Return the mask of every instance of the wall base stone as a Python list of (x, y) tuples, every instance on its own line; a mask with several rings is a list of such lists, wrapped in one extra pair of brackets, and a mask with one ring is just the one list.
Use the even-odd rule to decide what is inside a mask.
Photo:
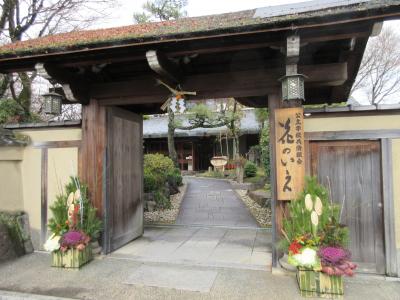
[(12, 259), (17, 257), (17, 254), (15, 250), (13, 242), (12, 242), (8, 232), (8, 228), (4, 224), (0, 223), (0, 262)]

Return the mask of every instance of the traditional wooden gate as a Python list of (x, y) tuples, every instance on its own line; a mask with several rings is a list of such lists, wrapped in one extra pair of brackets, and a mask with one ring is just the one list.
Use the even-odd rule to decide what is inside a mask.
[(332, 142), (310, 142), (311, 152), (311, 173), (318, 177), (319, 182), (330, 188), (332, 198), (335, 202), (343, 203), (342, 222), (349, 226), (350, 231), (352, 259), (359, 264), (359, 271), (363, 272), (385, 274), (385, 247), (384, 242), (383, 207), (381, 165), (381, 149), (379, 141), (336, 141)]
[(143, 169), (142, 122), (142, 118), (134, 113), (118, 108), (113, 107), (107, 109), (107, 142), (105, 174), (106, 182), (106, 193), (104, 206), (106, 213), (105, 224), (106, 222), (104, 241), (105, 252), (108, 253), (120, 247), (143, 234)]

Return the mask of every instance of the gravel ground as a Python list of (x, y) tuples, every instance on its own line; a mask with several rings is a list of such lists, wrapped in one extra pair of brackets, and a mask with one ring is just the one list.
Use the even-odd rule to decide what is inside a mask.
[(158, 210), (151, 212), (144, 212), (144, 218), (146, 224), (174, 224), (178, 216), (180, 207), (184, 196), (186, 192), (187, 184), (184, 182), (183, 186), (179, 187), (180, 193), (171, 196), (171, 202), (172, 208), (164, 210)]
[(270, 208), (262, 207), (252, 199), (248, 196), (248, 191), (246, 190), (235, 190), (250, 211), (261, 227), (270, 227), (272, 226), (271, 221), (271, 212)]

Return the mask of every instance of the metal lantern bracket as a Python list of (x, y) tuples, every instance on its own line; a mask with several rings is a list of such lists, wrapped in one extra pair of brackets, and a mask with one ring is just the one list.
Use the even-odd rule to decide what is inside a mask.
[(286, 75), (279, 79), (281, 83), (282, 87), (282, 97), (284, 101), (298, 100), (305, 101), (304, 81), (306, 76), (302, 74), (298, 74), (298, 64), (300, 52), (300, 37), (297, 35), (292, 35), (287, 37), (286, 44)]

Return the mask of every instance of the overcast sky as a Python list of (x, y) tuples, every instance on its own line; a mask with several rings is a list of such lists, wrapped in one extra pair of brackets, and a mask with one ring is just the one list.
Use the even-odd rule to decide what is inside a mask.
[[(188, 16), (197, 16), (215, 14), (245, 10), (260, 7), (300, 2), (304, 2), (304, 0), (188, 0), (189, 4), (186, 9), (188, 13)], [(115, 10), (110, 17), (110, 21), (107, 22), (107, 27), (114, 26), (131, 25), (133, 20), (132, 16), (134, 12), (141, 12), (143, 3), (145, 3), (145, 0), (120, 0), (120, 5)], [(104, 22), (102, 27), (105, 27)]]

